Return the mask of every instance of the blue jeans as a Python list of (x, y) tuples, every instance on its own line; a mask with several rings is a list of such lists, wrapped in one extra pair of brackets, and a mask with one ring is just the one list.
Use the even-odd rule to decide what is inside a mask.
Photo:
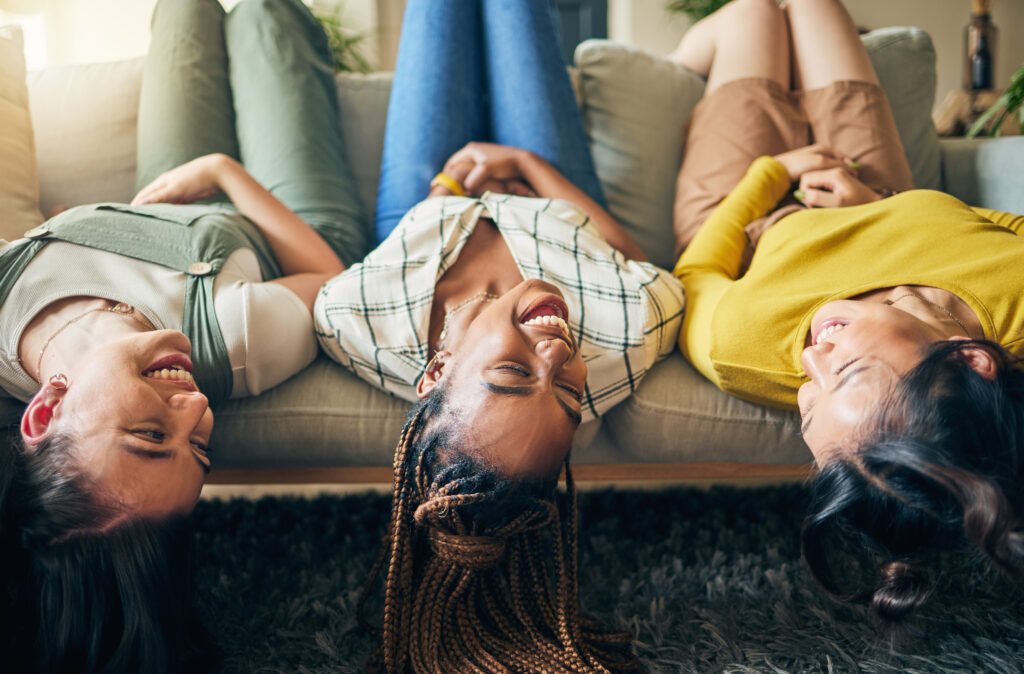
[(487, 141), (528, 149), (547, 160), (575, 185), (600, 204), (605, 203), (564, 62), (560, 54), (548, 0), (409, 0), (404, 18), (397, 64), (389, 105), (376, 212), (376, 241), (384, 240), (408, 210), (428, 195), (430, 181), (451, 155), (470, 141)]

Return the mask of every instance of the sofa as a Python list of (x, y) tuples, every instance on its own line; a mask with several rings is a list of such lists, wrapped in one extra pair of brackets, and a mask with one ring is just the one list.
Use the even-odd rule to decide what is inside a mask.
[[(572, 452), (578, 478), (599, 480), (791, 478), (806, 475), (811, 456), (798, 435), (798, 417), (794, 413), (750, 404), (724, 394), (703, 379), (678, 352), (656, 366), (631, 397), (600, 419), (580, 427)], [(212, 447), (215, 468), (209, 479), (219, 483), (302, 482), (387, 482), (393, 449), (406, 415), (407, 403), (376, 390), (322, 356), (306, 369), (263, 395), (218, 405)], [(579, 45), (571, 72), (597, 167), (611, 209), (653, 261), (671, 269), (673, 192), (687, 119), (703, 92), (703, 80), (661, 57), (633, 47), (593, 40)], [(24, 194), (19, 207), (30, 216), (16, 226), (32, 225), (53, 207), (101, 201), (129, 201), (133, 194), (135, 161), (135, 123), (143, 59), (51, 68), (21, 76), (28, 89), (17, 98), (17, 44), (0, 57), (9, 84), (0, 77), (0, 92), (6, 106), (28, 105), (24, 121), (33, 130), (20, 161), (10, 164), (12, 125), (0, 122), (0, 168), (26, 182), (29, 192), (38, 171), (38, 204)], [(935, 55), (929, 36), (916, 28), (888, 28), (868, 33), (863, 39), (890, 101), (917, 186), (945, 190), (970, 204), (1024, 213), (1024, 137), (974, 140), (937, 138), (930, 115), (935, 93)], [(391, 76), (386, 73), (337, 76), (344, 141), (367, 214), (374, 204)], [(1, 402), (5, 415), (15, 419), (21, 406), (9, 399)], [(6, 231), (13, 226), (1, 194)]]

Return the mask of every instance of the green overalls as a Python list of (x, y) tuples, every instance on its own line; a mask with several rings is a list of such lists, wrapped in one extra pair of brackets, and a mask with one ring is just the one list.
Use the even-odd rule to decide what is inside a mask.
[(167, 205), (128, 206), (123, 204), (96, 204), (70, 209), (26, 233), (25, 238), (14, 242), (0, 253), (0, 305), (5, 301), (24, 270), (40, 250), (52, 241), (61, 241), (105, 251), (159, 265), (184, 273), (186, 277), (182, 330), (192, 343), (193, 374), (204, 394), (213, 402), (227, 399), (231, 394), (233, 383), (232, 368), (215, 310), (213, 293), (215, 279), (230, 254), (240, 248), (249, 248), (256, 253), (264, 280), (280, 277), (278, 265), (265, 241), (249, 221), (227, 207), (215, 205)]

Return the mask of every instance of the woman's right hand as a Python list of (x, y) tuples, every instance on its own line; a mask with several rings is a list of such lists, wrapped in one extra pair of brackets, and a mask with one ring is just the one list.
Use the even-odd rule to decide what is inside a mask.
[(235, 161), (224, 154), (210, 154), (195, 159), (162, 174), (141, 190), (132, 200), (131, 205), (139, 205), (153, 203), (166, 203), (181, 204), (190, 203), (213, 196), (221, 191), (219, 176), (225, 164)]
[(775, 156), (774, 159), (783, 165), (786, 169), (791, 182), (795, 183), (806, 173), (813, 171), (820, 171), (833, 168), (844, 168), (853, 174), (857, 165), (849, 158), (825, 146), (818, 144), (814, 144), (786, 152)]

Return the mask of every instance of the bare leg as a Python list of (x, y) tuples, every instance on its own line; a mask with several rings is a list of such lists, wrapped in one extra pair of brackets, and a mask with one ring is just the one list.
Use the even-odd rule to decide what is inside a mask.
[(677, 255), (684, 249), (711, 211), (738, 183), (755, 157), (773, 155), (807, 144), (811, 134), (802, 110), (790, 98), (790, 64), (788, 30), (785, 17), (776, 0), (734, 0), (714, 14), (692, 27), (672, 56), (674, 60), (708, 79), (704, 98), (692, 114), (685, 143), (683, 163), (677, 181), (673, 223)]
[(734, 0), (710, 16), (700, 21), (688, 30), (678, 48), (670, 55), (671, 59), (708, 80), (705, 95), (733, 80), (748, 78), (760, 78), (774, 80), (788, 90), (790, 82), (790, 67), (788, 31), (784, 15), (775, 0)]
[(873, 67), (846, 9), (839, 0), (790, 0), (785, 11), (788, 22), (792, 48), (794, 88), (802, 91), (802, 105), (810, 125), (813, 141), (827, 146), (859, 162), (858, 179), (878, 191), (910, 189), (913, 185), (912, 177), (885, 94), (880, 88)]
[(860, 81), (879, 84), (870, 60), (857, 33), (855, 25), (846, 9), (839, 0), (790, 0), (785, 9), (785, 15), (788, 21), (793, 64), (793, 89), (798, 90), (810, 90), (822, 88), (836, 81)]

